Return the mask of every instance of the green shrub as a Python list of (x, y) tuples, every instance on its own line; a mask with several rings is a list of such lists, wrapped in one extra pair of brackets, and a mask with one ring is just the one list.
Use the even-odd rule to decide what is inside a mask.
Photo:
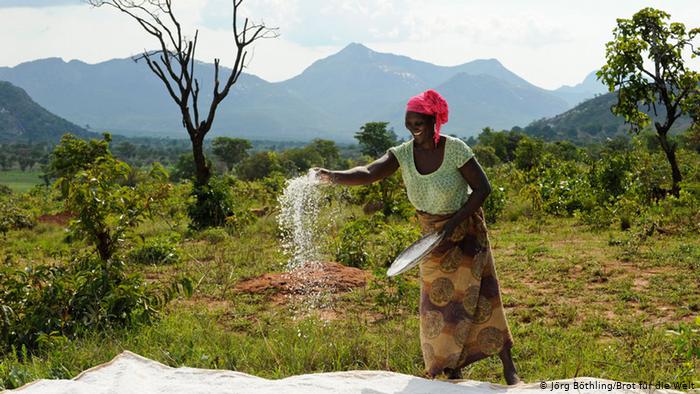
[(501, 187), (494, 187), (491, 192), (483, 204), (485, 219), (487, 223), (495, 223), (500, 216), (504, 209), (506, 205), (506, 193), (505, 188)]
[(381, 232), (375, 235), (375, 241), (372, 246), (375, 246), (370, 250), (373, 258), (370, 260), (383, 269), (388, 268), (397, 256), (404, 250), (414, 242), (419, 239), (421, 235), (417, 225), (410, 224), (384, 224), (378, 228)]
[(600, 160), (593, 162), (588, 173), (588, 179), (593, 192), (596, 194), (599, 203), (605, 203), (615, 200), (626, 192), (631, 188), (633, 180), (633, 161), (631, 155), (610, 153), (602, 156)]
[(602, 229), (609, 228), (615, 220), (615, 216), (607, 204), (600, 206), (596, 206), (590, 209), (584, 210), (576, 210), (573, 215), (580, 223), (595, 229)]
[(376, 267), (373, 271), (374, 277), (369, 283), (368, 289), (373, 293), (373, 300), (375, 305), (387, 316), (392, 315), (395, 311), (395, 306), (403, 306), (410, 310), (416, 310), (418, 307), (418, 301), (420, 298), (420, 289), (419, 284), (414, 281), (409, 280), (406, 275), (400, 275), (389, 278), (386, 274), (386, 269), (381, 267)]
[(207, 185), (193, 187), (191, 195), (194, 199), (187, 208), (190, 221), (189, 227), (195, 230), (200, 230), (209, 227), (218, 227), (224, 225), (227, 217), (233, 213), (233, 209), (235, 202), (231, 189), (235, 184), (235, 178), (228, 176), (216, 176), (211, 178)]
[(203, 240), (213, 244), (219, 243), (229, 238), (227, 231), (223, 228), (209, 228), (195, 233), (193, 238), (199, 240)]
[(36, 225), (36, 219), (32, 213), (27, 210), (20, 207), (17, 199), (12, 196), (9, 196), (5, 198), (0, 197), (0, 232), (4, 237), (8, 231), (17, 229), (32, 228)]
[(176, 247), (173, 243), (166, 239), (156, 238), (158, 239), (148, 240), (144, 244), (137, 247), (130, 251), (128, 255), (128, 261), (137, 264), (151, 264), (156, 265), (173, 264), (180, 261), (180, 257)]
[(558, 216), (571, 216), (575, 210), (585, 210), (591, 208), (594, 204), (594, 197), (591, 191), (591, 187), (587, 180), (583, 171), (577, 163), (569, 162), (563, 162), (556, 160), (550, 160), (541, 168), (537, 169), (538, 175), (535, 181), (539, 186), (542, 203), (542, 207), (545, 212)]
[(54, 188), (62, 190), (66, 193), (65, 209), (76, 213), (77, 218), (70, 222), (71, 238), (81, 238), (93, 245), (103, 261), (108, 261), (119, 249), (124, 239), (147, 215), (149, 204), (165, 197), (160, 188), (151, 186), (151, 183), (161, 183), (167, 179), (167, 174), (160, 164), (156, 163), (148, 174), (149, 182), (135, 187), (121, 185), (131, 170), (126, 163), (114, 159), (110, 154), (99, 158), (85, 169), (67, 177), (62, 177), (54, 184)]
[(370, 260), (367, 251), (367, 247), (369, 243), (369, 238), (373, 231), (374, 226), (370, 220), (366, 218), (350, 221), (344, 224), (339, 233), (339, 242), (335, 256), (335, 260), (349, 266), (361, 268), (368, 266)]
[(234, 235), (239, 234), (246, 227), (254, 223), (258, 218), (248, 209), (239, 209), (234, 210), (231, 215), (226, 218), (225, 224), (225, 228), (229, 234)]
[(123, 261), (115, 260), (105, 262), (98, 258), (89, 256), (77, 258), (72, 264), (65, 267), (42, 265), (30, 266), (23, 270), (7, 267), (0, 268), (0, 334), (2, 338), (0, 349), (4, 353), (24, 347), (33, 350), (44, 344), (67, 337), (74, 337), (84, 332), (151, 322), (157, 316), (162, 307), (178, 293), (192, 294), (192, 286), (189, 279), (182, 277), (177, 279), (168, 286), (159, 288), (149, 288), (138, 273), (125, 273)]
[(381, 207), (381, 212), (385, 217), (394, 216), (404, 219), (414, 216), (415, 210), (411, 203), (409, 202), (403, 181), (398, 172), (383, 180), (367, 185), (351, 188), (347, 197), (347, 202), (362, 205), (369, 203), (376, 204)]

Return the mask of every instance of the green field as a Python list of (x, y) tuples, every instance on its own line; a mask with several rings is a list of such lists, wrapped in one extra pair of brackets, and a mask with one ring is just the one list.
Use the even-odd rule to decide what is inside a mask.
[[(219, 230), (206, 230), (177, 245), (183, 260), (175, 265), (138, 267), (149, 280), (165, 280), (179, 272), (193, 277), (197, 287), (193, 297), (171, 303), (161, 321), (151, 326), (89, 335), (81, 339), (56, 343), (41, 351), (39, 356), (23, 361), (9, 355), (0, 361), (0, 381), (11, 387), (40, 378), (70, 378), (85, 369), (107, 361), (125, 349), (173, 366), (232, 369), (268, 378), (279, 378), (296, 374), (359, 369), (386, 370), (421, 376), (423, 367), (418, 338), (418, 285), (416, 268), (403, 276), (399, 282), (372, 276), (367, 286), (350, 292), (325, 295), (326, 304), (320, 308), (308, 308), (299, 296), (282, 303), (272, 294), (241, 294), (232, 290), (238, 281), (265, 273), (283, 271), (284, 259), (280, 249), (274, 217), (267, 217), (234, 236)], [(513, 356), (522, 379), (527, 382), (585, 376), (632, 382), (645, 381), (683, 382), (700, 380), (700, 360), (688, 353), (699, 339), (688, 331), (695, 324), (700, 306), (700, 242), (695, 235), (664, 236), (651, 239), (633, 250), (620, 241), (628, 235), (620, 230), (588, 231), (571, 219), (548, 219), (543, 222), (523, 218), (492, 225), (490, 235), (507, 316), (515, 341)], [(36, 229), (11, 232), (0, 244), (0, 253), (11, 256), (13, 264), (26, 265), (38, 260), (51, 261), (56, 251), (64, 248), (61, 225), (41, 224)], [(465, 368), (465, 378), (504, 383), (499, 358), (491, 357)], [(171, 231), (164, 222), (145, 222), (137, 232), (151, 238)], [(362, 213), (350, 207), (335, 219), (340, 223)]]
[[(398, 174), (382, 183), (354, 187), (328, 186), (318, 201), (318, 228), (312, 240), (320, 246), (321, 260), (341, 263), (345, 279), (360, 272), (368, 282), (349, 291), (329, 282), (333, 291), (280, 294), (274, 286), (242, 292), (241, 282), (285, 271), (287, 259), (277, 222), (285, 181), (297, 175), (272, 172), (248, 181), (230, 174), (211, 179), (207, 208), (217, 213), (221, 226), (198, 231), (187, 228), (204, 211), (192, 209), (192, 182), (171, 183), (161, 171), (131, 170), (107, 155), (67, 181), (68, 193), (56, 188), (38, 189), (32, 194), (0, 193), (0, 342), (0, 388), (14, 388), (40, 378), (70, 378), (127, 350), (169, 365), (234, 370), (270, 379), (308, 373), (357, 370), (384, 370), (424, 377), (418, 309), (420, 288), (417, 268), (391, 279), (384, 274), (394, 257), (420, 236), (414, 212)], [(556, 145), (542, 145), (543, 154), (510, 147), (517, 160), (485, 167), (493, 190), (484, 204), (492, 246), (505, 312), (514, 339), (513, 360), (524, 383), (587, 376), (634, 383), (700, 384), (700, 151), (685, 149), (677, 151), (684, 179), (678, 196), (658, 194), (662, 187), (668, 190), (671, 171), (661, 152), (637, 142), (627, 151), (610, 150), (594, 157), (580, 152), (569, 160), (561, 159)], [(499, 357), (490, 357), (465, 367), (462, 375), (467, 379), (505, 384)], [(159, 298), (147, 289), (168, 289), (183, 276), (190, 278), (182, 288), (192, 288), (191, 297)], [(522, 140), (518, 146), (537, 148), (531, 140)]]
[(9, 187), (16, 192), (25, 192), (29, 190), (34, 186), (39, 184), (43, 184), (43, 180), (39, 176), (43, 173), (40, 171), (32, 171), (10, 170), (8, 171), (0, 171), (0, 183)]

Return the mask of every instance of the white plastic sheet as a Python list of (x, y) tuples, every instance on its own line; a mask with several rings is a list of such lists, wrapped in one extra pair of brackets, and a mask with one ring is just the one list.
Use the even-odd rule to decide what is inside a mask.
[[(275, 380), (266, 379), (235, 371), (198, 369), (185, 367), (173, 368), (130, 352), (125, 351), (109, 362), (84, 371), (72, 380), (39, 380), (9, 392), (27, 394), (57, 394), (61, 393), (84, 394), (176, 394), (183, 393), (222, 394), (226, 393), (247, 394), (314, 394), (327, 393), (342, 394), (346, 393), (369, 394), (399, 393), (406, 394), (509, 393), (645, 393), (681, 393), (680, 391), (666, 390), (651, 391), (640, 389), (638, 383), (636, 389), (607, 389), (625, 383), (602, 379), (585, 377), (557, 381), (541, 382), (509, 386), (469, 380), (460, 381), (456, 383), (436, 380), (429, 380), (409, 375), (383, 371), (352, 371), (301, 375)], [(558, 389), (551, 390), (554, 383), (558, 384)], [(578, 389), (574, 386), (576, 381)]]

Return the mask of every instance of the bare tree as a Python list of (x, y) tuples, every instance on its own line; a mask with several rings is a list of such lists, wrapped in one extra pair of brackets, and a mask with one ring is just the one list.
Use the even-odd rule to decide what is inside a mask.
[(228, 77), (221, 84), (220, 77), (220, 58), (214, 58), (214, 70), (212, 98), (208, 108), (201, 105), (199, 80), (195, 76), (195, 56), (198, 39), (198, 29), (192, 37), (184, 36), (181, 25), (172, 9), (172, 0), (85, 0), (93, 7), (110, 6), (130, 16), (148, 33), (157, 39), (159, 50), (145, 51), (133, 60), (145, 60), (151, 71), (162, 81), (170, 96), (179, 107), (182, 117), (182, 122), (190, 137), (196, 169), (195, 187), (207, 185), (211, 175), (203, 153), (203, 141), (205, 136), (211, 129), (217, 109), (239, 77), (246, 64), (247, 47), (258, 39), (278, 37), (277, 28), (269, 28), (263, 23), (254, 23), (245, 18), (242, 27), (239, 26), (239, 13), (243, 0), (233, 0), (232, 28), (236, 54), (235, 61)]

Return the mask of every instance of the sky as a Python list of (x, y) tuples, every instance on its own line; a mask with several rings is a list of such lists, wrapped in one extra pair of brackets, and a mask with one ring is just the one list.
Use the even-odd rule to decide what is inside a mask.
[[(671, 14), (671, 21), (685, 23), (687, 27), (700, 27), (700, 0), (591, 0), (583, 1), (561, 0), (433, 0), (429, 1), (409, 0), (244, 0), (243, 16), (278, 29), (279, 37), (257, 41), (251, 51), (245, 71), (272, 82), (284, 80), (299, 74), (315, 61), (335, 53), (350, 43), (361, 43), (375, 51), (398, 54), (444, 66), (456, 65), (479, 59), (497, 58), (505, 67), (538, 86), (549, 89), (580, 83), (588, 73), (599, 68), (605, 62), (605, 43), (611, 39), (616, 18), (629, 18), (640, 9), (649, 6), (661, 9)], [(0, 51), (0, 66), (14, 66), (23, 62), (50, 57), (60, 57), (67, 61), (76, 59), (91, 63), (137, 55), (145, 49), (155, 48), (156, 40), (146, 34), (134, 20), (110, 7), (93, 8), (82, 0), (0, 0), (0, 33), (6, 50)], [(231, 30), (231, 0), (173, 0), (176, 14), (191, 37), (199, 29), (198, 59), (208, 63), (219, 57), (223, 65), (232, 64), (235, 54)], [(700, 59), (694, 59), (691, 64), (696, 69), (700, 68)]]

